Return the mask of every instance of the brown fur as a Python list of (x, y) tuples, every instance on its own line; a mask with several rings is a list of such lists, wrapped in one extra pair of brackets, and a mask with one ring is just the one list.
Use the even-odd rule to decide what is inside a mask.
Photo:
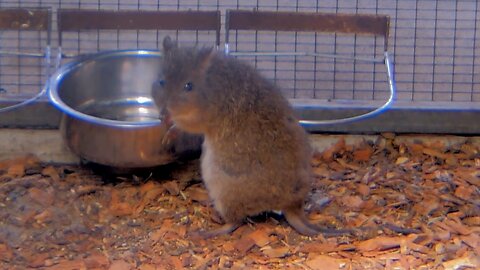
[[(210, 49), (180, 48), (167, 37), (164, 41), (163, 74), (165, 83), (164, 87), (153, 88), (153, 95), (158, 105), (166, 107), (177, 127), (188, 132), (203, 134), (204, 138), (201, 167), (205, 185), (216, 209), (227, 223), (219, 233), (229, 232), (237, 227), (246, 217), (273, 210), (282, 210), (290, 224), (301, 233), (310, 235), (319, 232), (306, 221), (303, 212), (304, 201), (311, 188), (312, 175), (310, 162), (311, 152), (305, 131), (299, 124), (288, 102), (271, 82), (260, 75), (248, 64)], [(187, 92), (184, 87), (187, 82), (193, 83), (193, 89)]]

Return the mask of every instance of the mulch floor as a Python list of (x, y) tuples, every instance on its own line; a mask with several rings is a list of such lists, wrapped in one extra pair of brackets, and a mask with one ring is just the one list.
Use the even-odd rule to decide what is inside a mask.
[(204, 240), (194, 232), (220, 227), (220, 219), (212, 207), (198, 170), (198, 160), (148, 171), (117, 174), (89, 166), (73, 166), (44, 164), (31, 156), (0, 161), (0, 269), (211, 269), (480, 269), (480, 147), (468, 140), (458, 144), (446, 145), (440, 141), (428, 143), (424, 141), (400, 142), (394, 134), (385, 134), (378, 140), (348, 146), (343, 139), (322, 153), (316, 153), (312, 161), (316, 177), (311, 194), (307, 199), (306, 210), (312, 222), (330, 228), (346, 228), (357, 229), (355, 235), (304, 237), (292, 230), (281, 216), (271, 213), (252, 218), (232, 234)]

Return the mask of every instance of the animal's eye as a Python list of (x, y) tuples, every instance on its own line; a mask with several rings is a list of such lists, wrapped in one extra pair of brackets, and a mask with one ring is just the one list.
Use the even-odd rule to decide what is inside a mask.
[(184, 86), (184, 90), (189, 91), (193, 90), (193, 83), (191, 82), (187, 82)]
[(157, 83), (162, 87), (164, 87), (166, 83), (165, 84), (165, 80), (161, 79), (163, 80), (158, 80)]

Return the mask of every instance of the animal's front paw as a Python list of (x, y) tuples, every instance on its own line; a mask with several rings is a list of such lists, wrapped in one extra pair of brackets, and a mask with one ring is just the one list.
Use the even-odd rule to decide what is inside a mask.
[(179, 131), (173, 123), (164, 134), (162, 138), (161, 143), (164, 145), (168, 145), (172, 143), (179, 135)]

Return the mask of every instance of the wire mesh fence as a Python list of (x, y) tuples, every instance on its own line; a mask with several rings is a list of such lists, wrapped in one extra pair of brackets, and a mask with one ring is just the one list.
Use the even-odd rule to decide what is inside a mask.
[[(480, 2), (473, 0), (403, 0), (356, 0), (352, 1), (340, 0), (313, 1), (307, 0), (288, 1), (284, 0), (209, 0), (205, 1), (183, 0), (172, 1), (150, 0), (81, 0), (45, 1), (24, 0), (20, 1), (0, 0), (0, 7), (53, 7), (53, 31), (56, 31), (56, 8), (69, 8), (124, 10), (221, 10), (224, 17), (226, 9), (249, 9), (291, 11), (386, 14), (391, 17), (389, 48), (394, 58), (398, 94), (396, 99), (407, 101), (427, 101), (442, 102), (447, 101), (480, 102), (480, 46), (478, 41), (480, 25)], [(263, 73), (280, 85), (287, 97), (296, 98), (339, 100), (384, 100), (388, 94), (386, 76), (382, 64), (367, 63), (360, 61), (348, 61), (318, 57), (290, 56), (286, 57), (243, 57)], [(354, 56), (373, 57), (382, 51), (382, 41), (362, 36), (347, 36), (339, 34), (268, 32), (243, 31), (231, 36), (230, 44), (237, 50), (248, 51), (276, 50), (281, 51), (307, 51), (325, 53), (340, 53)], [(201, 44), (211, 47), (214, 43), (214, 32), (210, 33), (190, 31), (114, 30), (70, 32), (64, 35), (62, 49), (67, 54), (79, 54), (95, 52), (101, 50), (132, 49), (158, 49), (164, 36), (168, 34), (177, 38), (181, 45)], [(27, 96), (39, 91), (44, 83), (45, 68), (43, 59), (27, 58), (19, 56), (0, 56), (0, 97)], [(0, 31), (0, 50), (42, 51), (47, 34), (40, 32)], [(52, 56), (56, 53), (55, 48), (58, 42), (54, 33)]]
[[(39, 91), (46, 79), (48, 71), (45, 58), (38, 56), (46, 52), (46, 44), (47, 35), (46, 31), (2, 31), (0, 35), (0, 50), (3, 54), (0, 58), (0, 95), (11, 97), (25, 97)], [(15, 55), (15, 53), (21, 53), (25, 55)], [(30, 53), (37, 56), (28, 56)]]

